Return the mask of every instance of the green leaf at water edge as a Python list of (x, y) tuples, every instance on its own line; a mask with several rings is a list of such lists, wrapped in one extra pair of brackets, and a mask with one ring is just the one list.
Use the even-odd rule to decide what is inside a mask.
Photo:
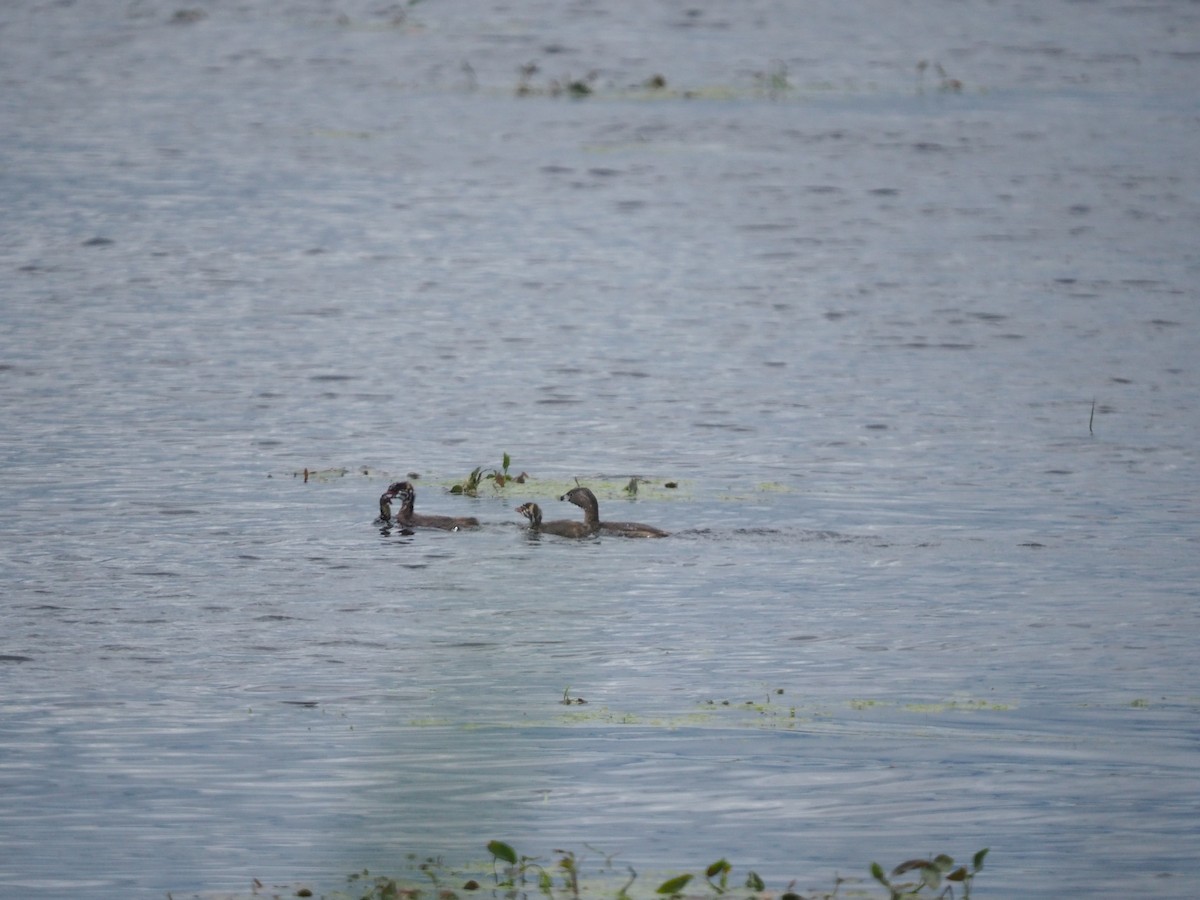
[(750, 871), (747, 876), (745, 886), (752, 891), (756, 893), (761, 892), (765, 889), (765, 883), (761, 877), (754, 871)]
[(710, 879), (718, 874), (730, 872), (731, 865), (723, 858), (709, 865), (705, 873), (705, 877)]
[(989, 852), (989, 848), (984, 848), (976, 853), (973, 859), (973, 867), (976, 872), (980, 871), (983, 867), (983, 863), (984, 859)]
[(494, 857), (511, 865), (516, 865), (518, 857), (514, 849), (508, 844), (498, 840), (492, 840), (487, 845), (487, 849)]
[(673, 896), (679, 894), (692, 878), (692, 874), (684, 874), (668, 880), (664, 882), (656, 889), (656, 893), (663, 895)]
[(922, 869), (922, 882), (936, 892), (941, 883), (941, 873), (939, 869), (933, 866)]
[(876, 880), (885, 886), (889, 886), (889, 882), (881, 865), (877, 862), (873, 862), (870, 867), (870, 873)]

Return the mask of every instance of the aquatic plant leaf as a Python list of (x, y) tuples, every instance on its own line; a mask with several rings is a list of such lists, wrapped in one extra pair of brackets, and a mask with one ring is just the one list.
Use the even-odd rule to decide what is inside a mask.
[(983, 848), (974, 855), (973, 862), (973, 869), (977, 872), (983, 868), (983, 863), (984, 859), (989, 852), (989, 848)]
[(968, 874), (966, 868), (961, 865), (959, 868), (949, 873), (945, 876), (948, 881), (961, 882), (965, 880)]
[(886, 886), (890, 884), (885, 874), (882, 866), (876, 862), (873, 862), (870, 867), (870, 873), (877, 881)]
[(693, 876), (690, 874), (684, 874), (668, 880), (664, 882), (656, 889), (656, 893), (663, 895), (668, 895), (672, 896), (681, 892), (691, 880)]
[(934, 864), (927, 860), (921, 859), (913, 859), (904, 862), (896, 866), (891, 873), (893, 877), (915, 869), (919, 869), (924, 870), (934, 868)]
[(945, 872), (954, 867), (954, 862), (953, 858), (945, 854), (940, 854), (934, 858), (933, 863), (940, 871)]
[(511, 865), (516, 865), (518, 857), (515, 850), (508, 844), (498, 840), (492, 840), (487, 845), (487, 849), (494, 857), (503, 861)]
[(765, 883), (761, 877), (753, 870), (748, 873), (745, 886), (756, 893), (765, 890)]
[(732, 867), (726, 860), (722, 858), (708, 866), (705, 873), (705, 877), (710, 879), (718, 874), (729, 872)]

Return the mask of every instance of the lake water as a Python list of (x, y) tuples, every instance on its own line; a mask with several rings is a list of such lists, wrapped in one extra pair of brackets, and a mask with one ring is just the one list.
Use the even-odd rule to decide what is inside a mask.
[[(0, 279), (0, 897), (248, 896), (252, 881), (338, 890), (352, 871), (399, 872), (411, 853), (466, 865), (494, 838), (546, 859), (559, 847), (645, 873), (696, 872), (722, 855), (779, 890), (832, 890), (833, 880), (923, 854), (991, 852), (976, 891), (985, 896), (1189, 897), (1200, 839), (1200, 391), (1200, 5), (1143, 0), (1036, 3), (419, 3), (14, 3), (0, 12)], [(578, 516), (555, 496), (576, 479), (597, 488), (604, 513), (672, 530), (663, 541), (529, 539), (512, 507), (536, 498), (552, 519)], [(400, 534), (372, 524), (380, 491), (418, 472), (418, 510), (479, 517), (478, 532)], [(467, 498), (445, 491), (475, 466), (499, 467), (505, 451), (532, 480)]]

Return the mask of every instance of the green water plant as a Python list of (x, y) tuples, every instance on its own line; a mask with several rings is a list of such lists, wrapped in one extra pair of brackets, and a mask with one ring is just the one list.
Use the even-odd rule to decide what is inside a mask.
[[(327, 900), (463, 900), (486, 893), (494, 900), (533, 900), (535, 891), (545, 900), (606, 900), (713, 900), (736, 897), (740, 900), (862, 900), (875, 896), (870, 879), (836, 876), (831, 890), (797, 893), (795, 879), (780, 890), (770, 890), (757, 872), (749, 871), (744, 880), (732, 878), (734, 867), (724, 856), (708, 865), (698, 877), (692, 871), (674, 875), (638, 896), (630, 892), (639, 874), (627, 865), (628, 878), (618, 885), (613, 856), (586, 844), (586, 848), (604, 859), (599, 865), (588, 867), (592, 880), (584, 886), (585, 859), (569, 849), (554, 849), (555, 863), (543, 865), (537, 858), (519, 854), (512, 844), (501, 840), (490, 840), (486, 845), (492, 864), (492, 886), (487, 887), (486, 863), (478, 862), (462, 870), (450, 869), (442, 858), (407, 854), (409, 876), (374, 876), (366, 870), (348, 876), (348, 890), (319, 894)], [(888, 891), (888, 900), (967, 900), (989, 850), (985, 848), (977, 852), (968, 866), (943, 855), (906, 860), (887, 873), (877, 862), (870, 865), (871, 876)], [(297, 886), (290, 890), (296, 896), (313, 896), (310, 888)], [(256, 881), (252, 897), (260, 897), (264, 886)]]
[(501, 467), (485, 472), (484, 467), (480, 466), (473, 469), (463, 481), (454, 485), (449, 489), (451, 494), (461, 494), (469, 496), (477, 496), (480, 486), (487, 481), (491, 481), (496, 489), (503, 488), (510, 483), (522, 484), (530, 477), (524, 471), (517, 475), (510, 474), (511, 458), (506, 451), (502, 456)]
[[(909, 900), (909, 898), (954, 896), (953, 885), (961, 886), (963, 900), (969, 900), (973, 878), (982, 870), (988, 848), (983, 848), (974, 855), (970, 870), (964, 865), (955, 866), (954, 858), (941, 854), (927, 859), (921, 858), (908, 860), (896, 866), (888, 876), (877, 862), (873, 862), (870, 869), (872, 876), (889, 891), (889, 900)], [(891, 880), (906, 875), (915, 876), (917, 880), (898, 883)]]

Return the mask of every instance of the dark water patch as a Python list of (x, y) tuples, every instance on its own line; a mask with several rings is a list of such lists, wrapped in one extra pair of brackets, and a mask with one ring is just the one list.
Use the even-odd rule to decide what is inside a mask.
[(279, 703), (283, 705), (293, 706), (310, 709), (319, 707), (321, 701), (299, 700), (280, 700)]
[(709, 429), (715, 429), (720, 430), (745, 428), (735, 423), (704, 421), (693, 422), (693, 427)]
[(321, 374), (310, 376), (309, 380), (316, 382), (331, 382), (333, 383), (357, 380), (359, 376), (342, 374)]
[(327, 647), (339, 646), (344, 647), (361, 647), (369, 649), (377, 649), (384, 650), (388, 649), (390, 645), (382, 642), (360, 639), (346, 638), (331, 639), (319, 640), (313, 643), (316, 646)]
[(203, 512), (197, 509), (178, 507), (167, 507), (158, 510), (159, 514), (166, 516), (190, 516), (199, 515)]
[(284, 614), (265, 614), (254, 618), (254, 621), (265, 622), (274, 622), (297, 621), (301, 621), (296, 617)]
[(175, 578), (180, 577), (180, 573), (167, 570), (133, 570), (130, 574), (139, 576), (150, 577), (162, 577)]
[(751, 233), (761, 232), (765, 233), (770, 232), (787, 231), (796, 227), (796, 222), (777, 222), (775, 223), (750, 223), (738, 226), (738, 230)]
[(113, 245), (116, 241), (105, 237), (95, 237), (83, 242), (81, 246), (88, 247), (107, 247)]
[(16, 663), (33, 661), (33, 657), (17, 654), (0, 654), (0, 663)]

